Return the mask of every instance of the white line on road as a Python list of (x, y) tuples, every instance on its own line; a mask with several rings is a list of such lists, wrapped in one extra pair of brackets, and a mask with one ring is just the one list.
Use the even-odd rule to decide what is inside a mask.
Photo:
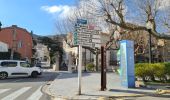
[(24, 79), (19, 79), (11, 82), (18, 82)]
[(0, 100), (13, 100), (22, 94), (30, 89), (32, 87), (25, 87), (23, 88), (22, 88), (17, 91), (16, 91), (13, 93), (7, 96)]
[(0, 89), (0, 94), (10, 90), (11, 89)]
[(41, 90), (42, 86), (40, 86), (28, 99), (26, 100), (39, 100), (43, 94), (42, 94)]

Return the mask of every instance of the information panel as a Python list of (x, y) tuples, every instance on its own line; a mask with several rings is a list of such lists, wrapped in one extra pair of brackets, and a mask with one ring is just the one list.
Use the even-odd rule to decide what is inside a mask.
[(121, 73), (120, 71), (121, 75), (120, 73), (121, 79), (121, 85), (128, 88), (132, 88), (135, 87), (135, 82), (134, 67), (134, 42), (129, 40), (124, 40), (120, 41), (120, 65)]

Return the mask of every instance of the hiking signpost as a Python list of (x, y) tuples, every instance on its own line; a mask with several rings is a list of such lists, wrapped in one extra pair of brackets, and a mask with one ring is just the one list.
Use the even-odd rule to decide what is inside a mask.
[(82, 46), (84, 46), (94, 48), (100, 48), (101, 46), (101, 40), (100, 36), (99, 31), (95, 30), (94, 27), (96, 27), (87, 23), (89, 22), (85, 19), (77, 19), (77, 23), (75, 25), (75, 31), (73, 35), (74, 45), (78, 45), (79, 47), (79, 56), (78, 71), (78, 93), (80, 96), (81, 92), (81, 83), (82, 71), (81, 66), (82, 68)]
[(74, 45), (80, 45), (93, 48), (97, 47), (95, 48), (100, 48), (101, 46), (101, 39), (100, 35), (98, 31), (94, 29), (96, 27), (93, 25), (91, 25), (87, 23), (87, 20), (81, 19), (77, 19), (77, 24), (76, 22), (74, 35), (73, 39), (74, 37)]

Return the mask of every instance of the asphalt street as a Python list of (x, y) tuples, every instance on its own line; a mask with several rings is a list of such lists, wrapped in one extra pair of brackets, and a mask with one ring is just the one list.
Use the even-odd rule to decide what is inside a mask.
[(49, 81), (52, 81), (58, 74), (56, 72), (52, 72), (45, 70), (42, 75), (37, 78), (24, 77), (23, 79), (23, 77), (17, 78), (9, 78), (4, 80), (0, 80), (0, 100), (50, 100), (50, 96), (49, 96), (42, 91), (42, 87)]

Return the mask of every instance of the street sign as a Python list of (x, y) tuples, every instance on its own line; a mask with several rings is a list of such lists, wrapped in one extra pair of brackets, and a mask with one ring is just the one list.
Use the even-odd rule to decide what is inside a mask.
[[(92, 25), (89, 24), (88, 26), (87, 20), (83, 19), (77, 19), (77, 24), (76, 22), (75, 27), (74, 38), (73, 36), (74, 40), (74, 45), (79, 45), (86, 46), (94, 48), (97, 47), (97, 48), (101, 46), (100, 43), (101, 45), (101, 38), (99, 32), (99, 31), (93, 29)], [(89, 28), (90, 26), (90, 30)]]
[(101, 40), (97, 39), (92, 39), (92, 42), (95, 43), (101, 43)]
[(74, 32), (74, 44), (77, 44), (77, 32)]
[(83, 19), (77, 19), (77, 23), (80, 24), (87, 24), (87, 20)]

